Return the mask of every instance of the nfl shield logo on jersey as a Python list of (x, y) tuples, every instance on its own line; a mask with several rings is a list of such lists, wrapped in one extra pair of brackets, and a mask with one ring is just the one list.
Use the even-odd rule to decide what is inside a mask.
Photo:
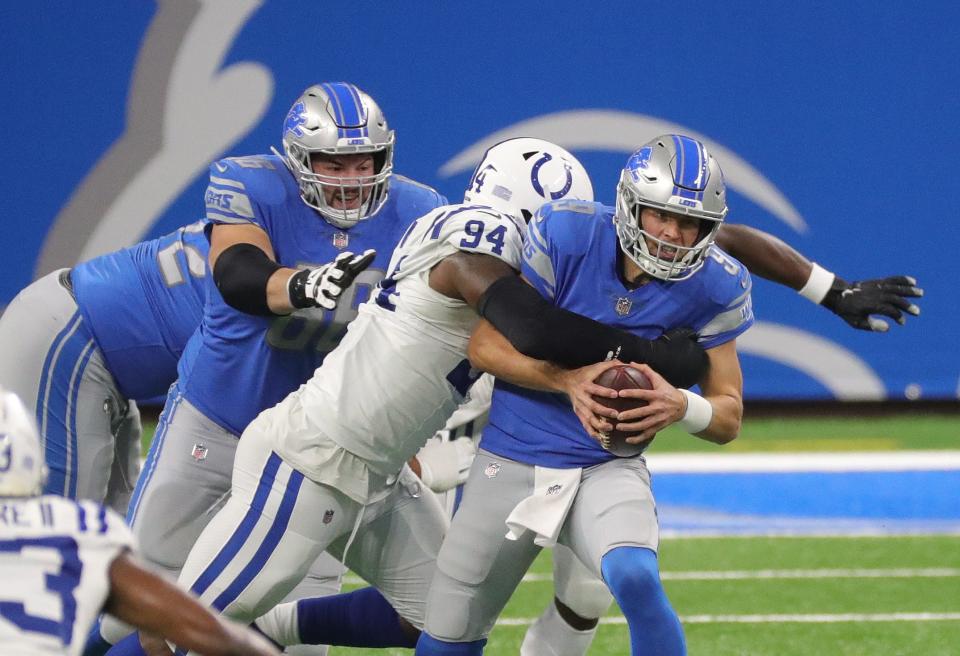
[(626, 316), (630, 311), (632, 307), (632, 302), (629, 298), (625, 297), (618, 298), (615, 306), (615, 310), (619, 316)]
[(205, 445), (199, 444), (194, 444), (192, 448), (191, 455), (194, 459), (198, 462), (205, 460), (208, 454), (208, 449)]
[(322, 521), (323, 524), (330, 524), (333, 519), (335, 510), (331, 509), (330, 510), (326, 510), (323, 516)]
[(349, 242), (349, 237), (346, 233), (342, 232), (336, 232), (333, 237), (333, 246), (339, 250), (346, 248)]
[(491, 478), (495, 477), (499, 472), (502, 466), (498, 463), (494, 462), (488, 465), (484, 470), (485, 477)]

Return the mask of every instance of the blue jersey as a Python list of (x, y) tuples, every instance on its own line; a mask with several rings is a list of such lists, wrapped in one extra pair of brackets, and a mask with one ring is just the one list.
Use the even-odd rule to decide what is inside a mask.
[(203, 231), (205, 221), (199, 221), (165, 236), (83, 262), (72, 269), (71, 278), (78, 307), (121, 392), (125, 397), (141, 401), (163, 397), (176, 377), (176, 365), (187, 341), (200, 322), (205, 291), (206, 263), (209, 247)]
[(210, 183), (206, 194), (207, 216), (212, 223), (234, 225), (253, 224), (263, 229), (270, 238), (277, 261), (285, 267), (317, 266), (332, 261), (344, 249), (357, 253), (371, 248), (377, 251), (376, 259), (342, 295), (334, 312), (315, 308), (299, 310), (286, 317), (255, 316), (238, 311), (226, 303), (212, 280), (207, 280), (207, 294), (201, 327), (192, 337), (179, 364), (179, 387), (184, 397), (210, 419), (238, 436), (256, 415), (280, 401), (308, 379), (345, 334), (347, 324), (357, 315), (357, 309), (384, 275), (391, 253), (407, 228), (415, 219), (446, 202), (435, 190), (396, 175), (391, 177), (387, 201), (376, 215), (345, 230), (332, 225), (302, 201), (295, 179), (277, 155), (222, 159), (211, 166)]
[[(703, 348), (712, 348), (736, 338), (754, 323), (750, 298), (751, 280), (744, 266), (714, 246), (701, 269), (687, 280), (676, 282), (654, 280), (637, 288), (626, 287), (617, 272), (619, 244), (612, 218), (614, 209), (595, 203), (560, 201), (543, 207), (528, 228), (521, 273), (548, 299), (558, 306), (646, 338), (655, 338), (674, 327), (687, 327), (698, 331)], [(578, 467), (594, 465), (615, 458), (585, 432), (565, 395), (545, 393), (496, 381), (488, 426), (484, 429), (481, 447), (514, 460), (549, 467)]]

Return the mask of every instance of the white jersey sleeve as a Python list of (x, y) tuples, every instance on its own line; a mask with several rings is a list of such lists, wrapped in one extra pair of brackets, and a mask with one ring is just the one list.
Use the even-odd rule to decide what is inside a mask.
[[(394, 252), (386, 278), (381, 282), (380, 291), (374, 299), (384, 308), (436, 322), (438, 327), (456, 333), (469, 335), (477, 321), (476, 313), (462, 302), (444, 296), (430, 288), (428, 277), (434, 266), (447, 257), (459, 251), (485, 254), (502, 260), (519, 272), (522, 254), (524, 226), (518, 219), (485, 207), (468, 205), (456, 205), (439, 208), (415, 221)], [(461, 305), (462, 312), (450, 313), (447, 309)], [(460, 325), (448, 322), (461, 319)]]
[(0, 597), (0, 652), (6, 656), (57, 654), (81, 654), (87, 634), (109, 594), (109, 566), (120, 553), (135, 546), (133, 536), (121, 517), (111, 510), (90, 501), (74, 501), (53, 495), (27, 499), (0, 498)]
[(444, 441), (451, 441), (461, 437), (470, 437), (477, 440), (488, 421), (489, 411), (495, 378), (489, 374), (483, 374), (473, 385), (470, 389), (467, 397), (453, 413), (437, 436)]
[(327, 358), (308, 383), (268, 414), (277, 413), (261, 423), (268, 425), (276, 452), (314, 481), (323, 478), (314, 459), (316, 440), (325, 437), (362, 459), (372, 471), (387, 477), (397, 473), (453, 413), (481, 372), (472, 369), (466, 357), (466, 346), (479, 317), (464, 301), (448, 297), (430, 288), (429, 273), (436, 264), (459, 250), (496, 256), (518, 270), (521, 257), (523, 222), (485, 207), (458, 205), (439, 208), (415, 221), (394, 251), (388, 275), (351, 323), (343, 341)]

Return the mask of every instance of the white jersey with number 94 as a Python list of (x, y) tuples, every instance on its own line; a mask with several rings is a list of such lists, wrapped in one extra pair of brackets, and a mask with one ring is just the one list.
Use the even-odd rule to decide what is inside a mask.
[(79, 502), (55, 496), (44, 496), (32, 498), (0, 498), (0, 653), (5, 656), (72, 655), (81, 653), (90, 627), (102, 609), (109, 592), (109, 568), (115, 558), (133, 545), (132, 535), (120, 516), (108, 509), (90, 501)]
[(281, 415), (270, 417), (275, 451), (291, 464), (311, 478), (311, 457), (319, 434), (363, 459), (371, 470), (383, 476), (395, 475), (435, 432), (442, 427), (480, 372), (471, 369), (465, 350), (479, 316), (466, 303), (438, 293), (428, 286), (429, 273), (436, 264), (458, 251), (491, 255), (519, 270), (524, 226), (521, 220), (475, 204), (440, 207), (413, 223), (394, 251), (388, 273), (350, 325), (346, 336), (306, 384), (271, 411)]

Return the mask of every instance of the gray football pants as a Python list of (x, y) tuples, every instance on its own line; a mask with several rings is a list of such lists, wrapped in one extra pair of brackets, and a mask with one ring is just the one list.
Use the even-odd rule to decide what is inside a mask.
[(45, 457), (50, 473), (43, 491), (75, 499), (88, 499), (104, 503), (124, 515), (139, 471), (141, 424), (136, 403), (123, 398), (70, 292), (60, 281), (67, 270), (58, 270), (34, 282), (18, 294), (0, 317), (0, 385), (18, 395), (29, 410), (35, 412)]
[[(529, 531), (516, 540), (506, 539), (505, 520), (518, 503), (534, 492), (534, 467), (498, 456), (481, 449), (473, 463), (460, 507), (454, 517), (439, 554), (437, 570), (427, 597), (426, 631), (432, 636), (450, 642), (470, 642), (487, 636), (503, 608), (540, 550)], [(658, 527), (648, 471), (642, 457), (614, 460), (584, 469), (578, 490), (558, 538), (558, 544), (567, 546), (595, 577), (601, 578), (600, 563), (605, 553), (618, 546), (638, 546), (656, 550), (658, 546)]]
[[(197, 538), (229, 497), (238, 438), (206, 417), (180, 395), (175, 384), (168, 397), (141, 477), (137, 484), (127, 517), (145, 560), (156, 568), (176, 578)], [(318, 557), (303, 580), (286, 599), (290, 600), (339, 593), (343, 565), (324, 552)], [(105, 617), (102, 632), (112, 643), (130, 631), (114, 619)], [(322, 648), (313, 647), (311, 653), (323, 653)]]

